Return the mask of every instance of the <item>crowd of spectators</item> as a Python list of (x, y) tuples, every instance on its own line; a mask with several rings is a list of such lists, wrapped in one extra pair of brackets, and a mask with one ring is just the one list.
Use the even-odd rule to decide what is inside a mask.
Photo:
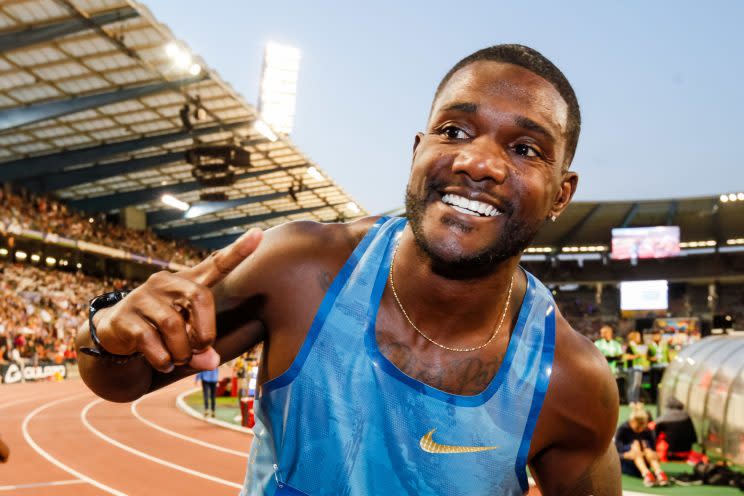
[(45, 270), (28, 265), (0, 262), (0, 345), (0, 366), (14, 361), (20, 366), (37, 365), (41, 362), (53, 362), (58, 364), (76, 361), (74, 340), (77, 330), (87, 317), (87, 304), (90, 296), (101, 292), (101, 287), (120, 288), (129, 286), (126, 280), (117, 279), (104, 281), (86, 276), (79, 272), (64, 272), (53, 270)]
[(207, 253), (174, 240), (166, 240), (156, 236), (151, 229), (140, 230), (130, 229), (115, 223), (108, 222), (100, 216), (90, 217), (69, 209), (66, 205), (49, 197), (35, 195), (25, 190), (14, 191), (6, 184), (0, 191), (0, 221), (7, 226), (15, 226), (47, 233), (52, 233), (76, 240), (80, 240), (125, 250), (138, 255), (189, 265), (194, 265), (205, 257)]

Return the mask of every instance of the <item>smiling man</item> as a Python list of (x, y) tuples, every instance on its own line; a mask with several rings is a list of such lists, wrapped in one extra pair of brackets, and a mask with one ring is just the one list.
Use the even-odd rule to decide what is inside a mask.
[(411, 175), (406, 194), (407, 219), (370, 218), (347, 224), (290, 223), (268, 231), (262, 242), (260, 232), (252, 231), (191, 269), (177, 274), (158, 273), (130, 294), (104, 298), (93, 318), (97, 339), (83, 328), (77, 344), (91, 353), (80, 357), (81, 376), (96, 393), (114, 401), (129, 401), (186, 375), (236, 357), (260, 341), (264, 342), (255, 433), (243, 494), (451, 495), (522, 494), (528, 490), (527, 465), (544, 495), (620, 495), (618, 457), (611, 443), (618, 412), (617, 388), (604, 359), (591, 342), (572, 330), (555, 306), (549, 290), (519, 266), (520, 256), (543, 224), (561, 215), (576, 189), (577, 175), (568, 169), (578, 141), (580, 115), (574, 92), (562, 73), (538, 52), (520, 45), (501, 45), (478, 51), (455, 65), (438, 86), (426, 131), (415, 136)]

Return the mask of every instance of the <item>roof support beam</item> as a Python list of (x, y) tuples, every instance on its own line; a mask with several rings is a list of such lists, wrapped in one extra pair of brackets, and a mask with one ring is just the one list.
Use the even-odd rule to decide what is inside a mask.
[(161, 82), (124, 88), (114, 91), (97, 93), (85, 96), (68, 98), (0, 111), (0, 132), (7, 131), (45, 120), (51, 119), (98, 107), (183, 87), (204, 80), (206, 75), (166, 82)]
[[(0, 53), (18, 49), (53, 40), (61, 37), (90, 29), (90, 24), (80, 19), (71, 19), (54, 23), (10, 32), (0, 35)], [(132, 7), (126, 6), (121, 8), (91, 16), (89, 20), (96, 25), (101, 26), (125, 20), (139, 16), (139, 12)]]
[(583, 226), (587, 224), (594, 214), (600, 209), (602, 205), (601, 203), (598, 203), (593, 206), (590, 211), (586, 214), (577, 222), (573, 226), (567, 230), (566, 234), (559, 239), (557, 245), (558, 252), (560, 252), (563, 247), (566, 246), (569, 241), (581, 230)]
[[(162, 224), (180, 219), (192, 219), (215, 212), (229, 209), (244, 205), (284, 198), (291, 194), (286, 191), (282, 191), (262, 195), (250, 196), (223, 201), (205, 202), (193, 205), (186, 213), (175, 210), (163, 210), (147, 213), (147, 225), (152, 226)], [(328, 187), (328, 184), (305, 190), (303, 191), (310, 191)]]
[(677, 215), (678, 209), (678, 200), (672, 200), (669, 205), (666, 218), (666, 225), (671, 227), (674, 223)]
[[(108, 211), (158, 200), (164, 193), (181, 194), (200, 190), (205, 187), (195, 180), (175, 184), (106, 195), (77, 200), (68, 201), (68, 205), (75, 209), (91, 212)], [(290, 171), (296, 169), (305, 169), (306, 164), (289, 168), (275, 168), (259, 171), (248, 172), (236, 176), (237, 181), (277, 172), (281, 170)]]
[(220, 124), (194, 129), (190, 132), (184, 130), (158, 135), (144, 137), (97, 146), (83, 148), (64, 152), (54, 153), (16, 160), (10, 162), (0, 163), (0, 181), (14, 181), (46, 174), (62, 172), (65, 168), (105, 159), (115, 155), (135, 152), (144, 149), (190, 138), (234, 129), (250, 125), (253, 121), (242, 121), (229, 124)]
[(63, 172), (45, 175), (33, 178), (23, 183), (24, 186), (35, 191), (43, 193), (71, 187), (123, 174), (132, 173), (165, 165), (185, 161), (185, 151), (175, 151), (158, 155), (136, 158)]
[[(344, 204), (342, 202), (337, 204), (328, 204), (316, 207), (306, 208), (300, 208), (283, 211), (277, 211), (251, 216), (246, 216), (185, 226), (180, 227), (167, 230), (159, 231), (159, 234), (174, 238), (183, 238), (204, 235), (224, 229), (252, 224), (275, 218), (305, 213), (309, 213)], [(212, 238), (204, 238), (205, 241)], [(203, 240), (196, 240), (195, 242)]]
[(634, 219), (638, 212), (640, 207), (638, 202), (634, 202), (631, 206), (623, 220), (620, 227), (624, 228), (628, 226)]

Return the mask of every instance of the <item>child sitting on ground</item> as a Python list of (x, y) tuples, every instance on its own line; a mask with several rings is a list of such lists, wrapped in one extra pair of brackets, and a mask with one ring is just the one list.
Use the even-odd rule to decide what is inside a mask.
[(648, 414), (640, 403), (633, 403), (631, 407), (631, 412), (627, 421), (617, 428), (615, 439), (615, 443), (621, 459), (621, 467), (624, 474), (643, 478), (643, 482), (646, 487), (658, 486), (665, 486), (669, 484), (668, 477), (661, 468), (658, 455), (654, 449), (655, 445), (654, 433), (648, 427)]

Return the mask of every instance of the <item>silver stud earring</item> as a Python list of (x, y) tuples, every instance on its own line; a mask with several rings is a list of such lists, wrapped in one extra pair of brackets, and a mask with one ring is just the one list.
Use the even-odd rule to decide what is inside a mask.
[(555, 222), (557, 218), (554, 214), (553, 216), (550, 217), (552, 218), (550, 218), (552, 222)]

